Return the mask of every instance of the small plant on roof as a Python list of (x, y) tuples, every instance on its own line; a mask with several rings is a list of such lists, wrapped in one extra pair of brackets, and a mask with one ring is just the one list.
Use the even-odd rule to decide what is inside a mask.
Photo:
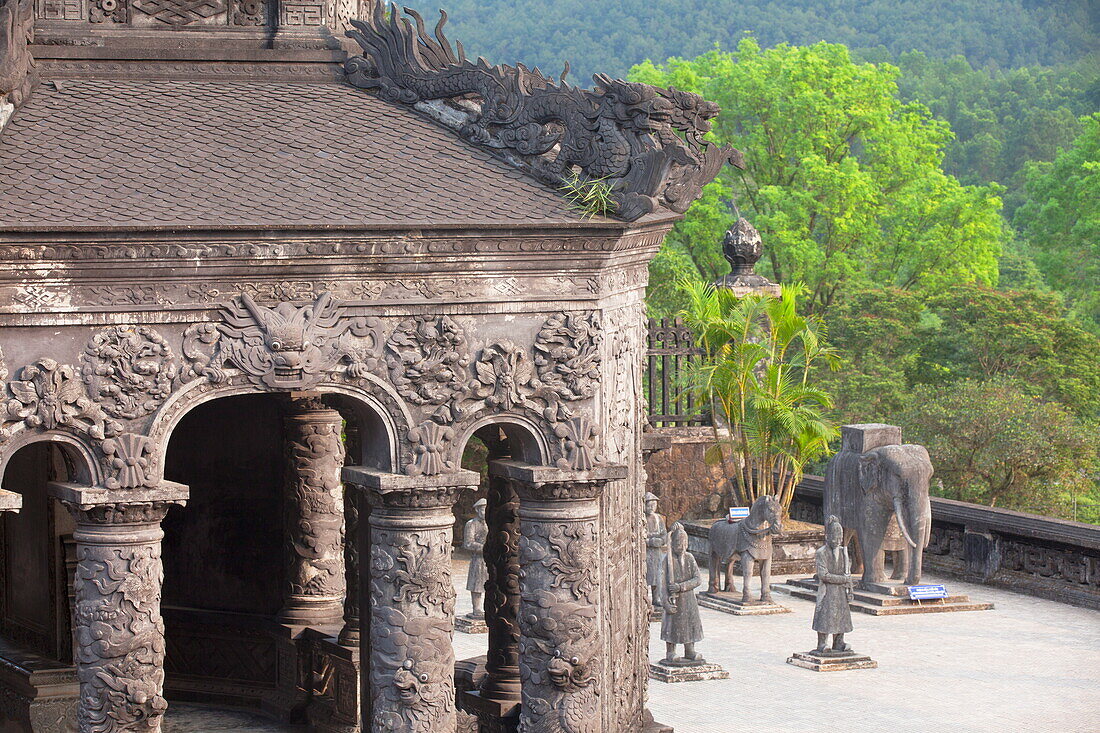
[(611, 186), (606, 181), (606, 177), (596, 178), (585, 178), (573, 170), (566, 178), (560, 188), (574, 209), (578, 211), (586, 218), (593, 218), (597, 216), (604, 216), (614, 211), (616, 207)]

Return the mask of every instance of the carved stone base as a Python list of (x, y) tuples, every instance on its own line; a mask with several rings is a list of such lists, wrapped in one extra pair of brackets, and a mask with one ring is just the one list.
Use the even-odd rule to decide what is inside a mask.
[(455, 618), (455, 630), (467, 634), (484, 634), (488, 633), (488, 627), (485, 618), (474, 618), (468, 614)]
[(672, 683), (724, 679), (729, 679), (729, 673), (719, 665), (705, 662), (688, 664), (669, 664), (663, 661), (650, 664), (649, 679), (668, 683)]
[(712, 593), (708, 592), (697, 593), (698, 604), (703, 607), (738, 616), (751, 616), (790, 613), (790, 609), (773, 602), (755, 600), (747, 602), (742, 602), (740, 594), (736, 594), (721, 592)]
[(0, 731), (32, 731), (39, 733), (68, 733), (73, 728), (79, 697), (79, 685), (75, 668), (19, 648), (0, 639)]
[(817, 672), (840, 671), (854, 669), (870, 669), (877, 668), (877, 663), (868, 656), (852, 652), (830, 652), (820, 653), (815, 650), (803, 653), (797, 652), (787, 659), (787, 663)]
[[(851, 610), (878, 616), (907, 615), (912, 614), (988, 610), (993, 608), (993, 603), (971, 601), (968, 595), (951, 595), (941, 600), (913, 601), (908, 598), (906, 586), (889, 584), (870, 584), (874, 591), (859, 587), (855, 589), (850, 606)], [(773, 584), (772, 589), (805, 600), (816, 601), (817, 583), (816, 578), (791, 579), (784, 584)]]

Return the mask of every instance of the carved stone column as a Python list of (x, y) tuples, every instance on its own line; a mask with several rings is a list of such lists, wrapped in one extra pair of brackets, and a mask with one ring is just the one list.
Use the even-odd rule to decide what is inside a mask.
[(346, 490), (344, 500), (344, 517), (345, 521), (344, 550), (346, 589), (344, 604), (344, 624), (339, 637), (339, 643), (351, 647), (358, 647), (360, 638), (360, 530), (361, 522), (369, 512), (369, 508), (362, 506), (366, 498), (358, 491)]
[(461, 490), (477, 488), (479, 475), (469, 471), (418, 477), (382, 473), (361, 467), (347, 467), (344, 472), (344, 479), (367, 490), (372, 506), (370, 517), (370, 560), (361, 571), (362, 582), (369, 588), (369, 638), (363, 639), (362, 657), (369, 689), (364, 689), (364, 698), (369, 697), (370, 714), (363, 713), (363, 727), (397, 733), (454, 733), (456, 723), (453, 636), (455, 593), (451, 577), (451, 555), (454, 518), (452, 508)]
[(76, 519), (77, 566), (73, 585), (75, 598), (73, 615), (74, 659), (81, 690), (76, 724), (80, 733), (110, 731), (159, 732), (167, 703), (163, 696), (165, 641), (160, 605), (163, 576), (161, 556), (162, 520), (171, 505), (186, 500), (187, 487), (165, 481), (159, 489), (140, 493), (144, 501), (134, 501), (133, 493), (56, 483), (49, 485), (52, 494), (62, 500)]
[(510, 480), (499, 472), (496, 459), (490, 446), (486, 517), (489, 531), (484, 550), (488, 573), (486, 586), (485, 611), (488, 628), (488, 649), (485, 667), (486, 675), (477, 693), (465, 695), (464, 708), (477, 713), (483, 731), (513, 731), (518, 722), (518, 710), (521, 700), (521, 682), (519, 664), (520, 632), (518, 622), (520, 594), (519, 535), (519, 499)]
[(603, 689), (602, 615), (600, 579), (602, 571), (599, 544), (600, 495), (607, 481), (627, 476), (625, 466), (601, 466), (585, 472), (529, 465), (510, 460), (494, 462), (493, 472), (508, 479), (519, 496), (520, 541), (519, 667), (523, 686), (519, 730), (569, 729), (574, 725), (590, 733), (602, 731), (601, 695), (614, 693)]
[(291, 399), (285, 419), (285, 449), (288, 460), (284, 501), (284, 523), (287, 551), (287, 590), (280, 619), (292, 624), (323, 626), (339, 624), (343, 621), (345, 588), (344, 552), (344, 502), (341, 475), (345, 453), (341, 438), (342, 418), (337, 411), (327, 408), (317, 396)]

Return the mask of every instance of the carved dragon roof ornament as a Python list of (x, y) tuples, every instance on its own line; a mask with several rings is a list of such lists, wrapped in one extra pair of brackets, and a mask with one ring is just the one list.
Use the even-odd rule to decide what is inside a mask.
[(729, 146), (717, 147), (702, 141), (719, 111), (718, 106), (691, 93), (594, 75), (596, 90), (574, 87), (565, 81), (568, 65), (558, 81), (523, 66), (491, 65), (480, 57), (475, 63), (467, 59), (460, 42), (453, 48), (443, 32), (448, 15), (443, 11), (432, 38), (419, 14), (407, 7), (403, 18), (394, 4), (386, 8), (381, 0), (369, 0), (365, 20), (353, 20), (347, 35), (357, 41), (365, 52), (346, 61), (347, 80), (356, 87), (376, 90), (385, 100), (413, 105), (474, 142), (492, 148), (506, 160), (551, 185), (558, 186), (576, 174), (583, 180), (601, 180), (612, 188), (617, 216), (629, 222), (662, 209), (684, 212), (727, 161), (743, 169), (742, 153)]
[(33, 36), (34, 16), (34, 0), (0, 0), (0, 130), (4, 126), (16, 107), (20, 106), (29, 96), (38, 80), (33, 59), (28, 48)]

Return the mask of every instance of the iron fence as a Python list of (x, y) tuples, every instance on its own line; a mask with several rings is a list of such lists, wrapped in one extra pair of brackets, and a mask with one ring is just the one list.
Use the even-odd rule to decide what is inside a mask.
[(647, 360), (644, 382), (649, 408), (649, 419), (652, 426), (659, 427), (695, 426), (709, 425), (711, 421), (708, 406), (697, 402), (693, 396), (685, 393), (683, 376), (689, 364), (700, 357), (702, 350), (695, 346), (693, 332), (678, 318), (648, 319)]

